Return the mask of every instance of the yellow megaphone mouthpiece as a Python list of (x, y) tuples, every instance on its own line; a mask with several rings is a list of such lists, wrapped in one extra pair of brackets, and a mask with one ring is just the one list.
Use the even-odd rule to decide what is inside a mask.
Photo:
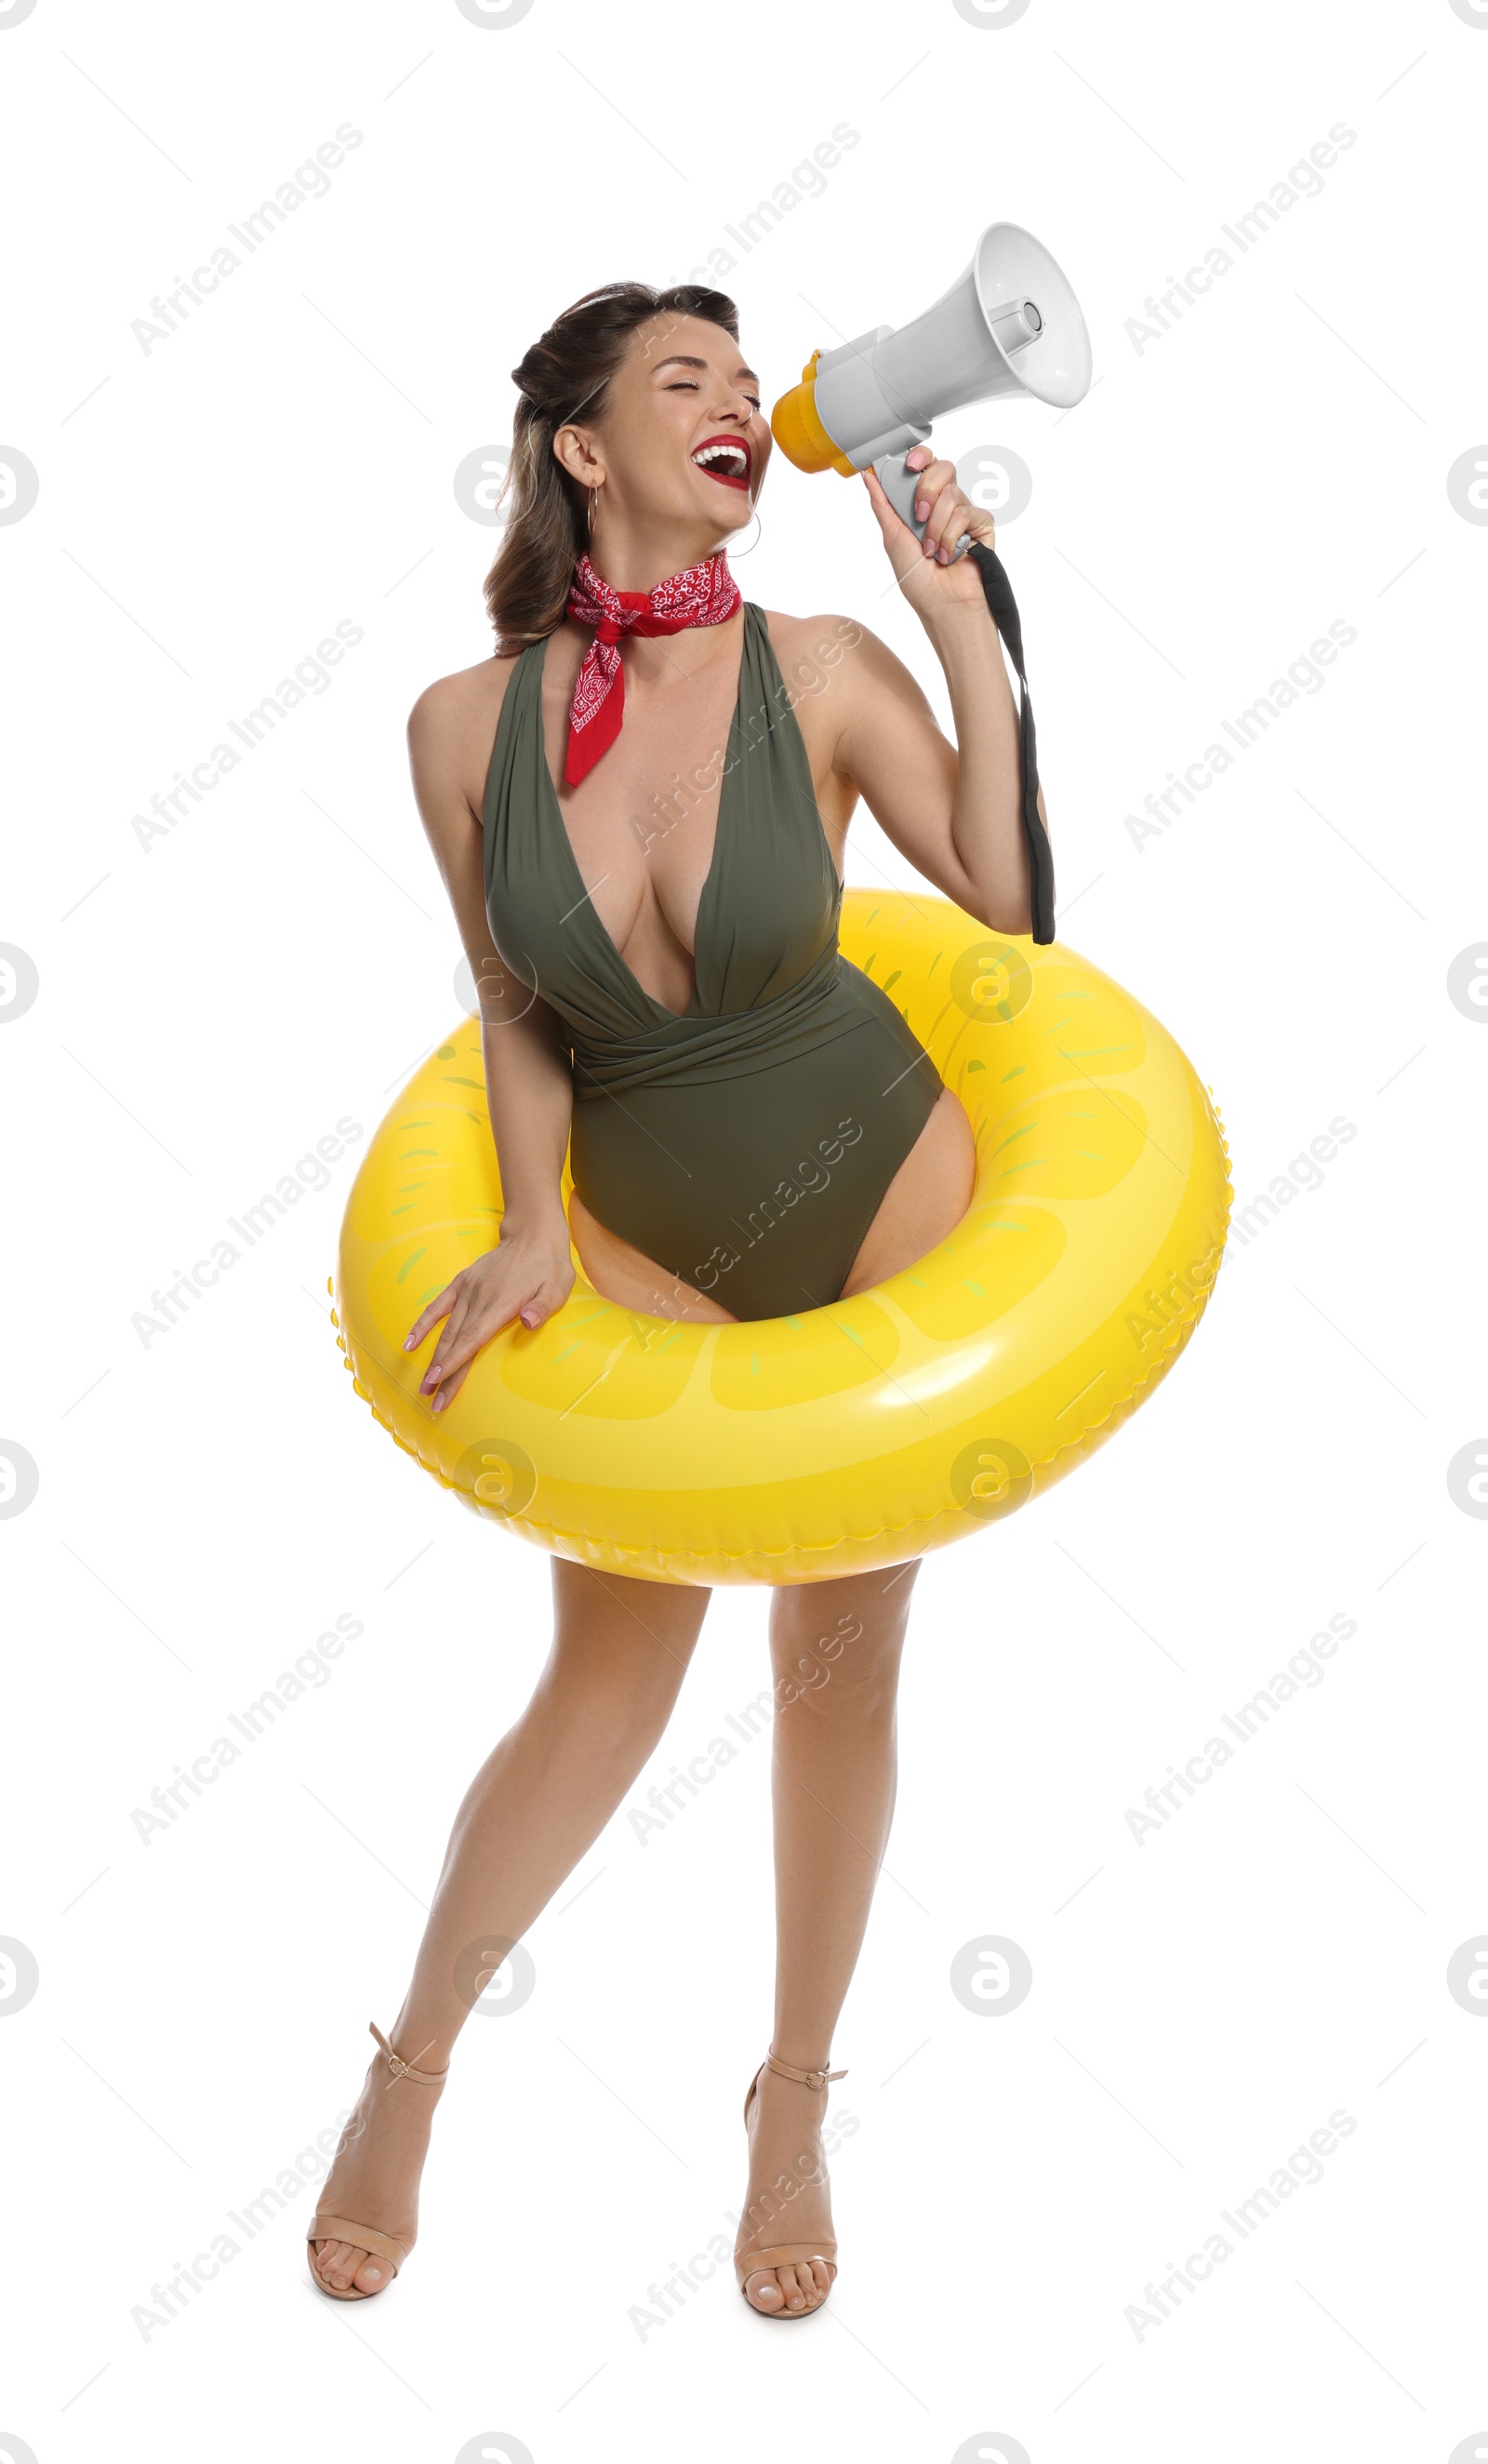
[(818, 349), (802, 370), (801, 381), (777, 399), (771, 415), (771, 433), (787, 459), (805, 473), (835, 468), (842, 475), (856, 476), (856, 470), (826, 430), (816, 407), (815, 371), (821, 353)]

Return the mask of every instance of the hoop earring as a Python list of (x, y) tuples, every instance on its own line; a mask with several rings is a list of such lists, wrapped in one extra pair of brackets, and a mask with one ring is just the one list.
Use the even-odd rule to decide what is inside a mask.
[(756, 527), (756, 534), (749, 548), (735, 550), (730, 542), (726, 551), (732, 561), (753, 553), (759, 543), (762, 536), (762, 526), (756, 506), (753, 510)]
[(597, 519), (598, 502), (598, 485), (591, 487), (589, 494), (588, 528), (589, 536), (593, 538)]

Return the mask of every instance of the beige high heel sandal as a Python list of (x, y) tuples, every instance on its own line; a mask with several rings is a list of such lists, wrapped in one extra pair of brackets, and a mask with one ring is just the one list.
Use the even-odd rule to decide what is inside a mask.
[[(408, 2256), (411, 2246), (359, 2222), (317, 2211), (307, 2235), (307, 2251), (311, 2277), (317, 2287), (329, 2298), (355, 2300), (375, 2298), (387, 2287), (385, 2283), (370, 2294), (351, 2285), (340, 2289), (325, 2282), (317, 2262), (316, 2241), (342, 2241), (390, 2262), (395, 2277)], [(420, 2070), (398, 2057), (374, 2022), (369, 2029), (391, 2068), (395, 2079), (405, 2079), (420, 2084), (440, 2084), (448, 2077), (449, 2065), (438, 2073)]]
[[(779, 2309), (771, 2313), (749, 2299), (746, 2280), (755, 2274), (787, 2265), (800, 2266), (817, 2257), (836, 2268), (837, 2240), (825, 2238), (768, 2246), (755, 2250), (745, 2245), (736, 2246), (733, 2257), (737, 2284), (748, 2305), (761, 2317), (776, 2320), (795, 2320), (809, 2317), (823, 2306), (827, 2297), (793, 2312), (783, 2300)], [(805, 2071), (790, 2067), (768, 2053), (751, 2083), (744, 2101), (743, 2116), (747, 2131), (750, 2105), (755, 2095), (760, 2072), (767, 2066), (775, 2072), (815, 2089), (846, 2075), (845, 2069)]]

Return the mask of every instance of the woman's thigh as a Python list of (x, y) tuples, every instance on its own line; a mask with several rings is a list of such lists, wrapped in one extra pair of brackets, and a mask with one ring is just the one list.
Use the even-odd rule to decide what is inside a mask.
[(701, 1322), (735, 1322), (733, 1311), (672, 1274), (636, 1247), (609, 1230), (586, 1208), (575, 1190), (569, 1198), (570, 1234), (585, 1273), (601, 1296), (622, 1306), (662, 1317)]
[(570, 1701), (577, 1695), (602, 1707), (602, 1715), (628, 1728), (665, 1720), (675, 1699), (699, 1637), (711, 1593), (709, 1586), (682, 1585), (599, 1571), (556, 1555), (552, 1560), (553, 1644), (536, 1693)]
[(961, 1103), (950, 1088), (943, 1088), (913, 1146), (891, 1180), (868, 1230), (857, 1250), (840, 1298), (866, 1289), (917, 1262), (954, 1229), (970, 1208), (975, 1182), (975, 1149), (970, 1123)]
[(890, 1567), (815, 1583), (778, 1586), (774, 1589), (770, 1620), (771, 1656), (779, 1705), (798, 1700), (843, 1710), (875, 1706), (892, 1696), (915, 1583), (922, 1559), (914, 1558)]

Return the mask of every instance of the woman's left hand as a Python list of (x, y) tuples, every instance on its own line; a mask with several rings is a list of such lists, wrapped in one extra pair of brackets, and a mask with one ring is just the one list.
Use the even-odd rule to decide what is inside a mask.
[(907, 467), (918, 473), (915, 505), (916, 517), (926, 519), (923, 542), (896, 512), (871, 468), (863, 473), (893, 570), (905, 597), (922, 617), (931, 617), (940, 608), (962, 601), (983, 603), (981, 575), (969, 555), (949, 561), (962, 534), (992, 549), (996, 523), (991, 514), (974, 505), (957, 484), (954, 464), (933, 458), (929, 445), (920, 445), (907, 455)]

